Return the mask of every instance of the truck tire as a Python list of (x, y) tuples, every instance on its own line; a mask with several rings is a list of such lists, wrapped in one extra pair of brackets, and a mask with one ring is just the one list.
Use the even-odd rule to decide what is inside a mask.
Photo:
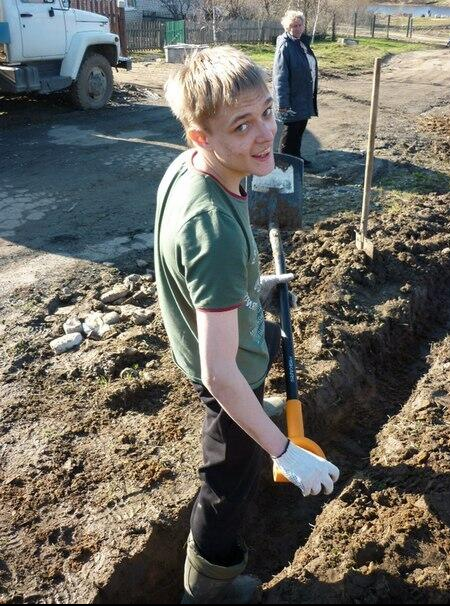
[(113, 76), (111, 66), (109, 62), (104, 56), (97, 53), (93, 53), (85, 56), (81, 65), (77, 78), (73, 83), (70, 89), (70, 92), (73, 104), (77, 107), (84, 110), (101, 108), (105, 106), (111, 98), (113, 87)]

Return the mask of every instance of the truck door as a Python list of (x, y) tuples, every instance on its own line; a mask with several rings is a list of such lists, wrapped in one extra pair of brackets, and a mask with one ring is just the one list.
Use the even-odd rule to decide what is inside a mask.
[(66, 38), (65, 11), (61, 5), (60, 0), (46, 0), (16, 0), (22, 36), (22, 50), (24, 59), (29, 59), (53, 57), (63, 57), (66, 50)]

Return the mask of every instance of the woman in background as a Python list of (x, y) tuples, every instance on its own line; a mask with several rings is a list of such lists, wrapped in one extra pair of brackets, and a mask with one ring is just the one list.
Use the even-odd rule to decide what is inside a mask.
[(302, 137), (310, 117), (318, 115), (317, 106), (317, 90), (318, 70), (317, 61), (304, 33), (305, 27), (304, 16), (302, 12), (293, 10), (288, 10), (281, 21), (286, 32), (277, 38), (273, 72), (273, 91), (275, 102), (278, 112), (278, 120), (283, 123), (281, 138), (280, 151), (303, 159), (306, 168), (312, 163), (301, 157), (301, 147)]

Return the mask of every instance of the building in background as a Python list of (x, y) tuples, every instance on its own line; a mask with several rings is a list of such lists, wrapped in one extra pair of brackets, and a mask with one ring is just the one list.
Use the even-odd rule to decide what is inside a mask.
[(167, 9), (159, 0), (125, 0), (125, 17), (127, 23), (140, 22), (145, 18), (156, 19), (166, 19), (171, 18), (170, 12)]

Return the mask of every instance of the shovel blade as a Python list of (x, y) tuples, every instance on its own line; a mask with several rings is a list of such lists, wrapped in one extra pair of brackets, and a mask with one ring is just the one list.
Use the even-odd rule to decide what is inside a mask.
[(356, 248), (365, 252), (366, 255), (373, 260), (374, 256), (374, 246), (372, 241), (366, 237), (365, 237), (359, 232), (355, 230), (355, 238)]
[(299, 229), (302, 225), (303, 183), (303, 160), (287, 154), (274, 153), (275, 167), (271, 173), (263, 177), (251, 176), (247, 178), (247, 187), (249, 203), (250, 220), (253, 225), (268, 229), (270, 225), (276, 225), (281, 228), (292, 229)]

